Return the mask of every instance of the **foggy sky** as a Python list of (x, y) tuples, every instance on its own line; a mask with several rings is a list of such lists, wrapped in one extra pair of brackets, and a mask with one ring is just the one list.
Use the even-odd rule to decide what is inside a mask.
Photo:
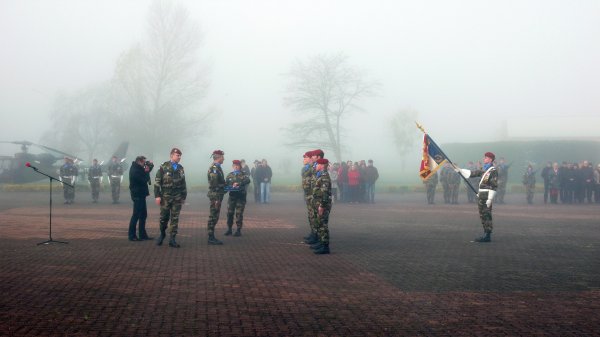
[[(183, 144), (204, 163), (213, 149), (225, 149), (227, 158), (277, 158), (303, 151), (282, 148), (281, 128), (291, 121), (292, 112), (282, 104), (287, 72), (295, 59), (303, 60), (318, 53), (346, 53), (350, 64), (367, 71), (368, 77), (382, 83), (380, 94), (361, 103), (366, 112), (352, 114), (347, 124), (350, 152), (345, 155), (352, 160), (372, 158), (382, 163), (396, 156), (386, 124), (391, 114), (400, 109), (410, 108), (419, 111), (421, 121), (438, 142), (467, 142), (497, 140), (501, 137), (501, 124), (523, 118), (540, 121), (533, 128), (543, 127), (544, 120), (574, 115), (580, 118), (597, 116), (600, 109), (600, 43), (600, 1), (243, 1), (179, 1), (202, 27), (205, 39), (199, 56), (211, 69), (211, 86), (203, 106), (216, 108), (220, 113), (213, 134), (195, 144)], [(72, 92), (112, 77), (117, 57), (143, 37), (150, 1), (0, 1), (0, 109), (2, 140), (30, 140), (36, 142), (50, 124), (49, 116), (56, 93), (60, 91)], [(567, 126), (576, 135), (577, 127)]]

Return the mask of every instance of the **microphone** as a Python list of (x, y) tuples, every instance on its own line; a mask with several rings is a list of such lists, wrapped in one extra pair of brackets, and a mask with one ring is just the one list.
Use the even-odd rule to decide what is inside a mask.
[(27, 167), (31, 167), (32, 169), (36, 170), (38, 169), (34, 166), (30, 164), (32, 163), (28, 162), (24, 165)]

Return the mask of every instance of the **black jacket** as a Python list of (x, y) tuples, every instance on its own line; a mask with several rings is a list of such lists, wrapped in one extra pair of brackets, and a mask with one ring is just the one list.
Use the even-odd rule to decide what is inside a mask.
[(131, 194), (131, 198), (144, 198), (149, 195), (149, 190), (148, 186), (150, 182), (150, 177), (149, 172), (145, 172), (144, 167), (140, 166), (137, 162), (133, 162), (129, 171), (129, 179), (130, 183), (129, 187)]

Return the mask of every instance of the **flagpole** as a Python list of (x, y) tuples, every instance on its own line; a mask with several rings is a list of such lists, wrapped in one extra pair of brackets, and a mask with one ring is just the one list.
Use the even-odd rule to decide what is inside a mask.
[[(457, 167), (443, 151), (431, 137), (429, 137), (430, 141), (434, 144), (441, 153), (453, 167)], [(457, 173), (471, 189), (475, 194), (479, 194), (478, 193), (468, 180), (464, 177), (460, 171), (459, 171), (455, 173)], [(418, 124), (419, 123), (415, 122), (417, 128), (421, 130), (424, 134), (427, 134), (422, 125)]]

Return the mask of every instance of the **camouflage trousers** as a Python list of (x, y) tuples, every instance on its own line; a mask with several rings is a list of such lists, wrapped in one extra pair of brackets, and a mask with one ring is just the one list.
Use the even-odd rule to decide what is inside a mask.
[(533, 201), (534, 193), (535, 189), (535, 185), (526, 185), (525, 188), (526, 192), (526, 196), (527, 202), (531, 204)]
[(210, 209), (208, 222), (207, 227), (208, 232), (209, 236), (214, 235), (214, 231), (219, 219), (222, 201), (223, 200), (223, 196), (215, 197), (211, 197), (210, 200)]
[(486, 202), (488, 198), (488, 192), (480, 192), (478, 200), (478, 208), (481, 221), (485, 232), (492, 232), (493, 228), (492, 217), (492, 207), (487, 207)]
[(427, 187), (427, 199), (428, 203), (434, 203), (436, 189), (436, 185), (430, 184), (428, 184)]
[(246, 201), (246, 195), (244, 192), (243, 194), (239, 193), (237, 194), (230, 192), (228, 197), (227, 220), (227, 224), (229, 228), (232, 228), (234, 220), (234, 214), (235, 216), (235, 222), (238, 229), (241, 229), (243, 225), (243, 214), (245, 209)]
[(331, 205), (323, 209), (323, 214), (319, 215), (318, 212), (318, 204), (313, 204), (315, 211), (315, 224), (316, 232), (318, 236), (321, 243), (325, 244), (329, 244), (329, 232), (328, 223), (329, 217), (331, 210)]
[(112, 195), (112, 199), (113, 201), (117, 201), (119, 200), (120, 190), (120, 179), (116, 178), (110, 178), (110, 182)]
[[(180, 196), (174, 197), (166, 196), (161, 197), (160, 216), (160, 231), (163, 232), (167, 229), (168, 224), (169, 234), (177, 234), (178, 232), (179, 215), (183, 204), (183, 200)], [(170, 224), (168, 223), (170, 218)]]
[(90, 183), (92, 199), (97, 201), (99, 199), (100, 187), (100, 182), (96, 179), (95, 179), (90, 182)]
[(311, 232), (317, 234), (317, 231), (315, 223), (316, 213), (316, 211), (312, 202), (312, 196), (306, 195), (304, 196), (307, 208), (309, 226), (311, 230)]

